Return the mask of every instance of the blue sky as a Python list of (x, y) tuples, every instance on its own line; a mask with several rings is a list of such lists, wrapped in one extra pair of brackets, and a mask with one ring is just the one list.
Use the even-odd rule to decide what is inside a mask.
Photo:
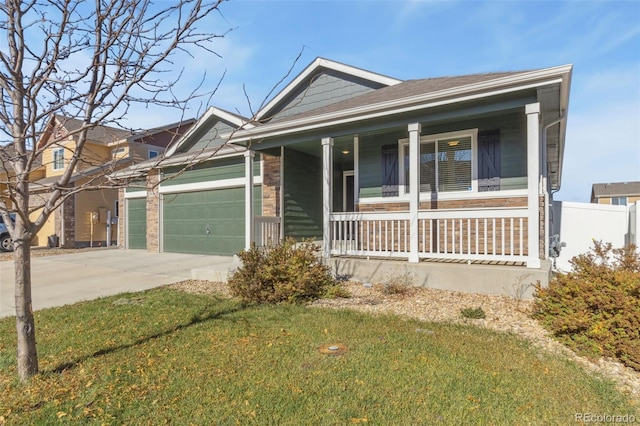
[(218, 16), (214, 20), (221, 29), (226, 25), (235, 28), (217, 44), (220, 57), (198, 58), (195, 72), (206, 67), (209, 78), (218, 78), (226, 69), (226, 75), (211, 104), (250, 115), (245, 88), (254, 112), (273, 87), (286, 73), (301, 50), (302, 55), (293, 72), (293, 77), (316, 57), (320, 56), (401, 79), (423, 78), (497, 71), (528, 70), (572, 63), (574, 67), (570, 100), (562, 188), (555, 196), (556, 200), (588, 202), (592, 182), (640, 181), (640, 1), (520, 1), (464, 1), (239, 1), (224, 3), (221, 10), (227, 23)]

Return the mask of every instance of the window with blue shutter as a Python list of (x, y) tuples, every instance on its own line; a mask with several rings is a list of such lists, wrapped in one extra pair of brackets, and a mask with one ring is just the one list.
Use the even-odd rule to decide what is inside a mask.
[(499, 129), (478, 132), (478, 192), (496, 191), (500, 190), (500, 133)]
[(396, 144), (382, 146), (382, 197), (391, 197), (399, 195), (399, 187), (398, 148)]

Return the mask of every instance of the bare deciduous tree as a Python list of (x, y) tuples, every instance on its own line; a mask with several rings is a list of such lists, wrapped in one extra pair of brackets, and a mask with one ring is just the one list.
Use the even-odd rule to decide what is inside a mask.
[[(133, 104), (144, 103), (180, 109), (197, 96), (200, 88), (196, 86), (186, 100), (178, 98), (173, 91), (181, 76), (180, 58), (186, 55), (215, 55), (212, 41), (226, 33), (213, 34), (203, 21), (210, 13), (217, 13), (222, 0), (177, 0), (155, 4), (149, 0), (97, 0), (90, 2), (79, 0), (7, 0), (0, 5), (0, 28), (6, 37), (6, 43), (0, 40), (0, 93), (3, 101), (0, 107), (0, 145), (0, 174), (6, 176), (0, 183), (0, 209), (14, 242), (16, 325), (18, 338), (17, 359), (19, 377), (24, 381), (38, 372), (38, 362), (31, 291), (31, 241), (54, 210), (73, 194), (82, 190), (100, 188), (104, 181), (91, 178), (79, 187), (71, 183), (73, 173), (87, 157), (83, 152), (88, 132), (100, 125), (117, 125)], [(36, 202), (30, 194), (29, 178), (40, 160), (45, 148), (69, 136), (47, 135), (49, 141), (45, 147), (37, 144), (53, 114), (78, 119), (82, 125), (73, 130), (74, 144), (64, 172), (50, 184), (50, 190)], [(9, 212), (15, 212), (15, 222), (9, 220)]]

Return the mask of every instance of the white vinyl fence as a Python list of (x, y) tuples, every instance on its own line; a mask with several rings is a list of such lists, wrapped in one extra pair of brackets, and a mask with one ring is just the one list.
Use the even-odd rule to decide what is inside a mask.
[(556, 261), (556, 269), (563, 271), (569, 271), (571, 267), (569, 260), (579, 254), (587, 252), (593, 245), (593, 240), (600, 240), (612, 244), (614, 248), (620, 248), (629, 243), (640, 245), (637, 227), (640, 222), (638, 218), (640, 213), (640, 201), (630, 206), (619, 206), (572, 202), (554, 201), (551, 216), (551, 235), (559, 235), (559, 241), (564, 244)]

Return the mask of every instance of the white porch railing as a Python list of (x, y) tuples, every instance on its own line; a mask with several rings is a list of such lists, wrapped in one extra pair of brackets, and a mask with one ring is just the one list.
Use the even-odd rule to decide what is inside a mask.
[(281, 235), (281, 217), (276, 217), (254, 216), (254, 236), (255, 244), (259, 247), (267, 246), (267, 247), (276, 245), (280, 241)]
[[(425, 210), (418, 213), (418, 257), (424, 258), (523, 262), (527, 260), (527, 208), (498, 208), (488, 209)], [(370, 213), (336, 213), (331, 215), (331, 234), (330, 249), (332, 255), (345, 255), (408, 258), (410, 253), (410, 212), (372, 212)]]

